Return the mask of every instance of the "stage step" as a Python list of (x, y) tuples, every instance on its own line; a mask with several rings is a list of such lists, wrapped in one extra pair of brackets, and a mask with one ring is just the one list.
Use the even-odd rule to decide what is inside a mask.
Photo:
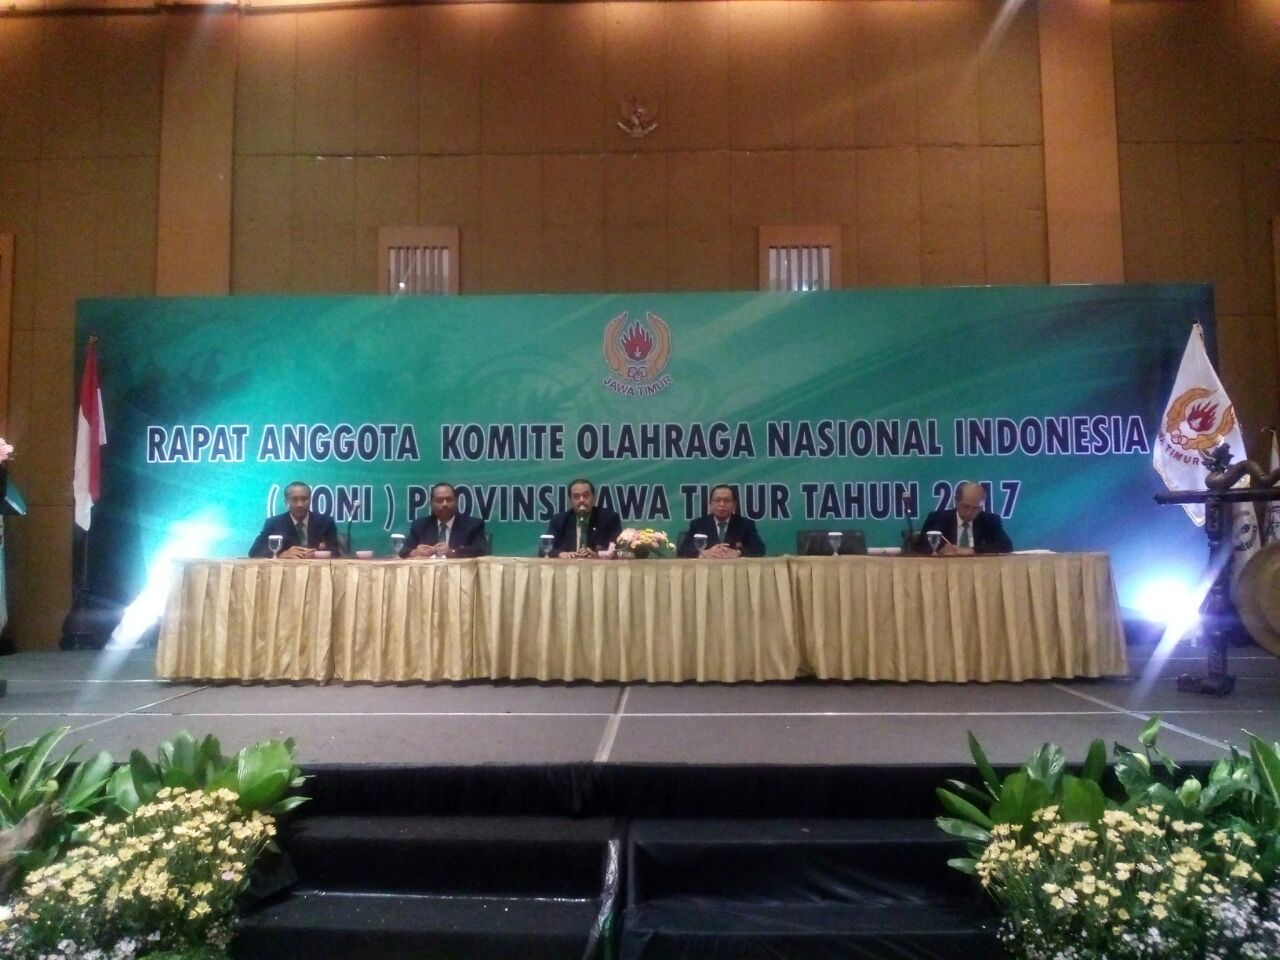
[(620, 845), (623, 829), (619, 821), (608, 818), (577, 820), (567, 818), (465, 817), (315, 817), (297, 821), (284, 841), (301, 880), (313, 889), (479, 896), (599, 898), (605, 857), (610, 843)]
[(281, 839), (299, 876), (295, 888), (247, 913), (238, 928), (232, 955), (240, 960), (271, 958), (310, 960), (450, 960), (496, 960), (518, 956), (522, 960), (587, 960), (602, 956), (603, 939), (615, 915), (623, 826), (614, 819), (482, 817), (326, 817), (299, 818)]
[(668, 820), (632, 822), (627, 845), (627, 904), (622, 921), (622, 960), (658, 960), (713, 956), (720, 960), (774, 956), (797, 960), (879, 960), (982, 960), (999, 956), (990, 907), (977, 893), (973, 881), (946, 866), (947, 859), (963, 854), (964, 847), (927, 820)]
[(592, 951), (593, 931), (601, 914), (600, 900), (587, 900), (396, 895), (304, 890), (243, 920), (231, 951), (236, 960), (485, 960), (574, 960), (603, 955)]

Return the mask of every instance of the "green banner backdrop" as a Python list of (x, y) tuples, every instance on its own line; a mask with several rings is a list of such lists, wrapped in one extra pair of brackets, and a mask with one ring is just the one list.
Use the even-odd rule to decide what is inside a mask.
[(1019, 548), (1110, 551), (1125, 602), (1154, 574), (1192, 581), (1203, 565), (1204, 539), (1179, 510), (1155, 506), (1150, 447), (1192, 321), (1204, 323), (1213, 341), (1211, 289), (1182, 285), (932, 289), (786, 294), (644, 294), (535, 296), (122, 299), (83, 301), (78, 312), (79, 343), (96, 333), (107, 426), (102, 500), (94, 512), (91, 582), (96, 592), (128, 601), (144, 587), (148, 567), (179, 555), (243, 555), (266, 514), (283, 510), (283, 485), (301, 478), (315, 487), (315, 507), (350, 525), (355, 546), (387, 553), (390, 535), (426, 511), (428, 486), (441, 479), (458, 485), (463, 508), (486, 519), (498, 553), (531, 555), (549, 514), (562, 508), (570, 479), (589, 476), (625, 521), (679, 533), (702, 509), (707, 484), (737, 483), (743, 510), (757, 520), (771, 554), (793, 552), (797, 530), (861, 527), (870, 545), (897, 546), (905, 526), (947, 501), (959, 479), (981, 480)]

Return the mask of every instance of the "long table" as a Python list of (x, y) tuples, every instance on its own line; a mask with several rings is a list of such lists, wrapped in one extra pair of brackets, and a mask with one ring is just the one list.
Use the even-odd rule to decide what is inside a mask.
[(164, 679), (394, 682), (499, 679), (622, 681), (768, 681), (806, 676), (841, 680), (1010, 681), (1119, 674), (1126, 671), (1125, 647), (1110, 564), (1105, 553), (949, 558), (913, 557), (781, 557), (760, 559), (564, 561), (498, 557), (447, 561), (342, 559), (323, 561), (200, 559), (181, 562), (161, 626), (156, 671)]

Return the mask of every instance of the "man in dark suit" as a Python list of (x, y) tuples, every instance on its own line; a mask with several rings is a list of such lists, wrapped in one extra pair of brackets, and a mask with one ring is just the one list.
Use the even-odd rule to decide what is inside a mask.
[(985, 493), (981, 485), (972, 481), (965, 481), (957, 485), (955, 492), (955, 509), (934, 511), (927, 517), (915, 542), (915, 553), (931, 553), (927, 532), (933, 530), (942, 533), (942, 542), (937, 554), (945, 556), (1009, 553), (1013, 551), (1012, 541), (1004, 530), (999, 516), (984, 510)]
[(289, 509), (285, 512), (268, 518), (250, 549), (249, 556), (257, 558), (272, 557), (269, 540), (272, 535), (281, 535), (283, 545), (277, 557), (288, 559), (309, 559), (317, 550), (330, 551), (335, 557), (341, 553), (336, 526), (332, 517), (310, 511), (311, 489), (305, 482), (293, 481), (285, 489), (285, 499)]
[(457, 496), (454, 487), (448, 483), (437, 483), (431, 489), (431, 514), (414, 520), (401, 552), (402, 557), (423, 558), (434, 557), (473, 557), (487, 555), (488, 547), (483, 520), (457, 513)]
[[(764, 556), (766, 548), (753, 521), (738, 514), (736, 496), (732, 487), (723, 484), (712, 487), (709, 497), (709, 513), (694, 520), (680, 543), (678, 553), (680, 557), (723, 559)], [(694, 538), (698, 533), (707, 536), (707, 546), (699, 552)]]
[(569, 488), (571, 509), (554, 515), (548, 524), (547, 533), (554, 537), (551, 556), (562, 558), (585, 558), (597, 556), (597, 552), (616, 542), (622, 530), (621, 520), (615, 512), (595, 505), (595, 487), (589, 479), (580, 478), (572, 481)]

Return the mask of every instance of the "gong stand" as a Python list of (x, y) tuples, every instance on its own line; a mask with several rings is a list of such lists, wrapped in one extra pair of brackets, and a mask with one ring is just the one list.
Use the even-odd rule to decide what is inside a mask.
[[(1205, 506), (1205, 531), (1208, 541), (1210, 567), (1216, 572), (1207, 596), (1201, 607), (1201, 622), (1208, 639), (1207, 673), (1203, 678), (1185, 673), (1178, 678), (1178, 689), (1220, 696), (1231, 694), (1236, 680), (1228, 671), (1228, 651), (1231, 635), (1242, 627), (1230, 595), (1233, 545), (1230, 538), (1232, 505), (1243, 502), (1263, 502), (1280, 500), (1280, 470), (1265, 472), (1253, 461), (1245, 460), (1232, 464), (1229, 446), (1224, 443), (1210, 452), (1202, 462), (1209, 470), (1205, 490), (1155, 494), (1155, 501), (1161, 505), (1199, 503)], [(1252, 487), (1231, 489), (1245, 475), (1251, 477)]]

